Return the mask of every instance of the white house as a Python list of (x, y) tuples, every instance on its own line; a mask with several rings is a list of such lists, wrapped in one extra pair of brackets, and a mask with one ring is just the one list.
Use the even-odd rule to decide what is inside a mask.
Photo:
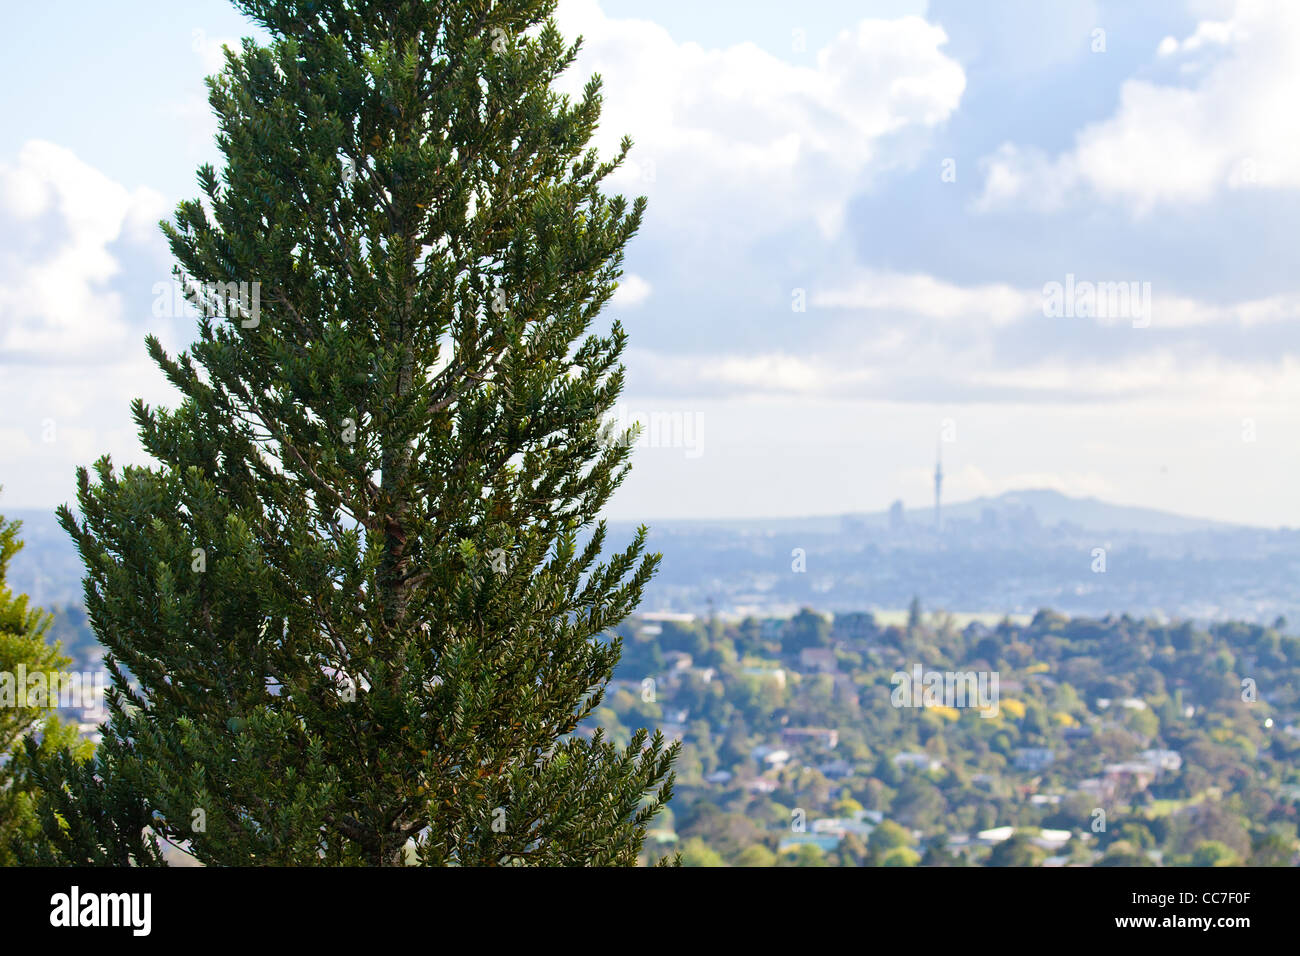
[(1164, 771), (1177, 771), (1181, 766), (1183, 761), (1178, 751), (1165, 749), (1153, 749), (1144, 751), (1139, 756), (1139, 760)]
[(907, 767), (927, 771), (938, 770), (942, 765), (940, 761), (925, 753), (919, 752), (902, 752), (892, 757), (892, 763), (897, 767)]
[(785, 765), (790, 759), (790, 752), (784, 749), (766, 745), (761, 745), (751, 750), (751, 757), (761, 763), (778, 768)]
[(1013, 834), (1015, 828), (1011, 826), (1003, 826), (981, 831), (976, 834), (976, 839), (980, 842), (989, 845), (1000, 843), (1010, 838)]

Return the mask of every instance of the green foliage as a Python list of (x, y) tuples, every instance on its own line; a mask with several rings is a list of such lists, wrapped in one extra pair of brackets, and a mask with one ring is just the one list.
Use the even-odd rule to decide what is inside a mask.
[(738, 854), (735, 865), (741, 867), (774, 867), (778, 861), (776, 855), (766, 847), (760, 844), (748, 846)]
[(685, 867), (724, 867), (726, 863), (718, 852), (710, 848), (700, 838), (694, 838), (686, 843), (681, 853), (681, 865)]
[(66, 670), (70, 662), (48, 638), (51, 617), (39, 609), (29, 607), (27, 595), (15, 594), (5, 584), (9, 563), (22, 546), (19, 536), (20, 522), (7, 522), (0, 516), (0, 866), (10, 865), (35, 852), (41, 833), (35, 807), (41, 795), (39, 785), (23, 758), (25, 748), (44, 757), (66, 751), (70, 760), (83, 761), (89, 755), (90, 745), (77, 740), (76, 728), (55, 716), (57, 700), (29, 697), (26, 678), (36, 674), (44, 675), (42, 683), (48, 687), (48, 675)]
[(1017, 832), (994, 847), (986, 865), (1002, 867), (1014, 866), (1021, 867), (1038, 865), (1046, 854), (1043, 850), (1033, 844), (1027, 834)]
[(1251, 866), (1289, 867), (1295, 851), (1295, 840), (1293, 836), (1289, 839), (1281, 833), (1276, 831), (1263, 834), (1254, 842), (1249, 862)]
[(600, 115), (599, 78), (574, 102), (550, 90), (576, 54), (550, 21), (554, 0), (375, 4), (358, 0), (239, 0), (238, 7), (274, 37), (266, 48), (246, 39), (209, 86), (225, 167), (199, 169), (202, 199), (181, 203), (164, 233), (203, 314), (191, 349), (173, 357), (151, 336), (147, 351), (183, 397), (174, 410), (132, 406), (143, 446), (160, 466), (116, 471), (106, 457), (79, 474), (80, 521), (66, 506), (59, 515), (87, 566), (86, 605), (112, 673), (111, 720), (92, 771), (46, 759), (40, 771), (56, 788), (45, 823), (59, 861), (156, 863), (162, 843), (183, 845), (204, 864), (625, 864), (637, 861), (648, 823), (671, 794), (673, 747), (639, 730), (625, 746), (574, 733), (599, 704), (621, 648), (605, 635), (636, 606), (659, 558), (645, 553), (645, 529), (609, 557), (599, 512), (627, 473), (631, 438), (601, 427), (623, 387), (623, 329), (591, 330), (618, 284), (625, 245), (639, 228), (646, 202), (605, 196), (600, 187), (629, 151), (602, 162), (588, 146)]
[(1240, 861), (1234, 851), (1223, 843), (1218, 841), (1207, 841), (1200, 844), (1192, 854), (1191, 865), (1201, 867), (1218, 867), (1239, 865)]
[(903, 827), (891, 820), (885, 820), (870, 833), (868, 845), (871, 850), (878, 855), (883, 855), (892, 850), (904, 847), (911, 843), (911, 834)]
[(786, 851), (779, 857), (778, 862), (780, 866), (807, 867), (824, 867), (829, 865), (824, 852), (821, 847), (811, 843), (804, 843)]
[(1153, 865), (1149, 857), (1133, 842), (1126, 840), (1117, 840), (1110, 844), (1102, 858), (1095, 865), (1103, 867), (1136, 867)]
[(881, 858), (880, 865), (886, 867), (909, 866), (917, 866), (921, 861), (921, 855), (909, 847), (898, 847), (889, 851)]
[[(921, 855), (922, 865), (1039, 865), (1049, 854), (1073, 865), (1188, 866), (1200, 842), (1217, 840), (1250, 865), (1288, 865), (1296, 860), (1296, 807), (1300, 799), (1300, 746), (1293, 731), (1300, 713), (1300, 656), (1286, 654), (1289, 639), (1267, 626), (1237, 622), (1209, 628), (1121, 618), (1081, 619), (1043, 611), (1027, 625), (1004, 621), (993, 631), (976, 624), (959, 630), (942, 611), (924, 617), (910, 633), (853, 615), (836, 615), (830, 631), (837, 673), (809, 672), (799, 653), (804, 641), (790, 638), (817, 616), (812, 611), (790, 619), (678, 622), (655, 637), (633, 619), (618, 629), (639, 653), (621, 662), (616, 676), (628, 692), (616, 693), (610, 706), (622, 721), (641, 709), (633, 693), (647, 677), (658, 685), (657, 709), (681, 726), (686, 767), (675, 798), (675, 828), (681, 839), (698, 838), (733, 866), (754, 846), (774, 853), (789, 832), (792, 808), (803, 808), (831, 866), (883, 865), (893, 850), (906, 846)], [(891, 705), (892, 675), (919, 659), (933, 670), (967, 670), (976, 659), (999, 671), (1002, 682), (999, 714), (985, 719), (972, 708), (899, 708)], [(664, 638), (714, 672), (706, 685), (697, 671), (664, 673)], [(1220, 674), (1218, 660), (1246, 661), (1267, 699), (1242, 701), (1239, 674)], [(1001, 851), (979, 832), (1006, 825), (1022, 832)], [(1062, 846), (1034, 844), (1029, 837), (1044, 827), (1073, 834)], [(1182, 765), (1156, 770), (1148, 751), (1174, 751)], [(836, 744), (808, 734), (808, 728), (834, 728)], [(1096, 807), (1106, 809), (1108, 829), (1092, 831)], [(779, 748), (790, 755), (783, 767), (763, 759)], [(901, 753), (923, 754), (919, 767), (894, 760)], [(1127, 775), (1132, 762), (1150, 768), (1144, 780)], [(1052, 752), (1046, 763), (1025, 759), (1029, 749)]]
[(783, 650), (787, 653), (797, 653), (803, 649), (829, 646), (830, 632), (830, 622), (823, 616), (805, 607), (791, 620), (783, 638)]

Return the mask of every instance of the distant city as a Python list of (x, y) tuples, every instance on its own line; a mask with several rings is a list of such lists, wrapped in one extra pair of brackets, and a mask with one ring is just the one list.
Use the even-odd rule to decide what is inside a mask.
[[(879, 512), (804, 518), (708, 521), (651, 521), (650, 547), (664, 554), (661, 569), (647, 591), (641, 611), (726, 616), (788, 616), (806, 605), (824, 611), (899, 612), (918, 596), (927, 608), (977, 616), (1027, 616), (1044, 607), (1071, 615), (1125, 614), (1207, 622), (1232, 619), (1272, 625), (1281, 617), (1292, 634), (1300, 622), (1300, 530), (1254, 528), (1064, 495), (1052, 490), (1026, 490), (950, 504), (941, 502), (942, 471), (936, 466), (933, 508), (905, 508), (900, 501)], [(44, 607), (81, 602), (82, 567), (71, 542), (49, 511), (17, 510), (26, 546), (13, 563), (13, 586)], [(631, 536), (631, 524), (613, 523), (612, 544)]]
[(934, 508), (907, 509), (899, 502), (880, 512), (816, 518), (743, 521), (652, 521), (650, 545), (664, 554), (662, 569), (648, 591), (642, 610), (724, 614), (730, 616), (789, 614), (805, 605), (828, 611), (885, 611), (903, 609), (917, 596), (929, 607), (964, 613), (1030, 615), (1044, 607), (1073, 615), (1124, 614), (1210, 621), (1234, 619), (1274, 625), (1279, 617), (1300, 622), (1300, 530), (1254, 528), (1068, 496), (1052, 490), (1026, 490), (951, 504), (940, 503), (941, 471), (936, 467)]

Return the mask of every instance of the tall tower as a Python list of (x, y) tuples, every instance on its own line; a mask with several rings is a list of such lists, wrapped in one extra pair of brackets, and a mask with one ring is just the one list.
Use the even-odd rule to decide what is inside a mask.
[(943, 476), (941, 462), (941, 445), (936, 445), (936, 464), (934, 478), (934, 520), (936, 532), (941, 531), (942, 527), (941, 510), (941, 489)]

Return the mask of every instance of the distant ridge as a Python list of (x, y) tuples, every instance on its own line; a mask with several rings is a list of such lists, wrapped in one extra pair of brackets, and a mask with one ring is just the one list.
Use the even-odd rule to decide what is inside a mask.
[[(1216, 530), (1225, 531), (1246, 526), (1143, 507), (1112, 504), (1093, 497), (1073, 497), (1053, 489), (1022, 489), (960, 502), (943, 502), (945, 523), (953, 521), (978, 521), (987, 508), (1003, 520), (1031, 508), (1042, 526), (1051, 527), (1061, 523), (1073, 524), (1085, 530), (1103, 532), (1109, 531), (1154, 534), (1177, 534)], [(670, 530), (675, 527), (698, 529), (713, 527), (734, 531), (775, 532), (795, 530), (828, 533), (843, 529), (846, 522), (856, 522), (867, 528), (882, 528), (888, 525), (888, 509), (872, 512), (800, 517), (744, 519), (653, 519), (648, 522), (654, 530)], [(932, 525), (932, 505), (905, 508), (904, 515), (909, 524), (925, 527)]]
[[(978, 520), (986, 507), (1002, 515), (1025, 506), (1031, 507), (1042, 524), (1049, 527), (1063, 522), (1076, 525), (1086, 530), (1155, 533), (1183, 533), (1211, 530), (1228, 530), (1236, 526), (1226, 522), (1187, 516), (1157, 509), (1108, 503), (1095, 497), (1075, 498), (1052, 489), (1026, 489), (944, 506), (946, 515), (969, 520)], [(908, 509), (908, 516), (915, 514), (929, 509)]]
[[(1073, 524), (1085, 530), (1165, 534), (1178, 534), (1205, 531), (1228, 531), (1246, 526), (1144, 507), (1113, 504), (1094, 497), (1073, 497), (1053, 489), (1021, 489), (959, 502), (943, 502), (945, 521), (979, 521), (987, 508), (1004, 521), (1031, 507), (1039, 523), (1047, 528), (1062, 523)], [(776, 518), (696, 519), (657, 518), (646, 521), (654, 531), (679, 527), (695, 529), (714, 527), (735, 531), (784, 531), (801, 530), (832, 533), (843, 528), (846, 522), (856, 522), (870, 529), (888, 526), (888, 509), (878, 511)], [(6, 512), (0, 506), (0, 514), (25, 522), (22, 536), (34, 550), (49, 548), (75, 558), (73, 542), (58, 525), (54, 510), (14, 509)], [(904, 509), (905, 521), (919, 527), (930, 527), (934, 518), (931, 504)], [(637, 522), (612, 520), (610, 525), (629, 525)]]

